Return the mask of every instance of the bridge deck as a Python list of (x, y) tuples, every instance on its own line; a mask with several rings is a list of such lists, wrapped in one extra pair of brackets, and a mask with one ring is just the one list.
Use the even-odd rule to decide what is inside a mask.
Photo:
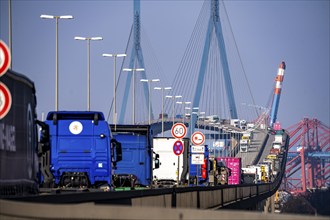
[[(64, 205), (42, 204), (19, 202), (0, 200), (0, 219), (42, 219), (220, 219), (285, 219), (289, 220), (302, 219), (309, 219), (312, 217), (300, 215), (270, 214), (265, 215), (264, 213), (257, 212), (218, 210), (219, 211), (188, 209), (172, 209), (156, 207), (132, 207), (122, 206), (100, 205), (96, 205), (92, 203), (87, 203), (70, 205), (66, 204)], [(312, 218), (316, 220), (321, 219), (328, 219), (327, 217), (316, 216)]]

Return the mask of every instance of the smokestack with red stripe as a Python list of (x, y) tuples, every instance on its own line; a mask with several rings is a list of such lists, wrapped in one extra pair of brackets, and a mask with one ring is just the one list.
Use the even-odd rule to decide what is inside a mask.
[(284, 71), (286, 67), (286, 65), (284, 61), (279, 65), (279, 67), (278, 72), (275, 81), (275, 85), (273, 101), (271, 110), (270, 121), (270, 127), (273, 127), (273, 125), (276, 121), (279, 104), (281, 93), (282, 85), (284, 77)]

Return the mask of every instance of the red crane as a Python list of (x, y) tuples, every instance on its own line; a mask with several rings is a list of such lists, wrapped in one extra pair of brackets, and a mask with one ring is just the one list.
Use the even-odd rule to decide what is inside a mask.
[(303, 118), (304, 119), (286, 129), (289, 133), (290, 139), (289, 151), (286, 166), (285, 176), (281, 187), (282, 189), (292, 193), (304, 193), (306, 190), (319, 189), (330, 186), (330, 130), (328, 126), (316, 119)]

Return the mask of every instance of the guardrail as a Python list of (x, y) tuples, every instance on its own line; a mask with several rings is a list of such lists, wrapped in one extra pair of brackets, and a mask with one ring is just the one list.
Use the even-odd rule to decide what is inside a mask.
[[(257, 184), (224, 185), (220, 186), (204, 187), (205, 186), (185, 187), (163, 188), (143, 190), (138, 190), (111, 192), (89, 192), (52, 194), (17, 198), (13, 198), (14, 200), (35, 202), (63, 204), (66, 203), (78, 203), (93, 202), (97, 204), (112, 204), (129, 205), (135, 207), (151, 206), (152, 207), (183, 208), (214, 209), (225, 208), (249, 208), (255, 205), (257, 201), (261, 201), (274, 194), (280, 185), (284, 174), (287, 155), (287, 150), (286, 150), (281, 165), (282, 170), (275, 179), (274, 182), (269, 183)], [(286, 149), (289, 144), (289, 138), (287, 135), (286, 144)]]

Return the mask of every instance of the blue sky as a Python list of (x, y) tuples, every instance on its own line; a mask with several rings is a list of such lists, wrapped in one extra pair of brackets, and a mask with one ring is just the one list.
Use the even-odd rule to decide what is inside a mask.
[[(108, 112), (113, 93), (113, 61), (102, 57), (101, 53), (121, 53), (125, 50), (132, 22), (133, 1), (20, 1), (12, 0), (13, 70), (26, 75), (35, 82), (38, 101), (38, 114), (54, 110), (55, 50), (55, 20), (40, 20), (40, 14), (63, 15), (74, 15), (74, 20), (59, 20), (59, 59), (60, 89), (59, 106), (60, 110), (86, 109), (86, 80), (87, 54), (86, 43), (74, 40), (74, 36), (102, 36), (104, 41), (91, 42), (91, 109)], [(286, 127), (296, 123), (304, 117), (317, 118), (329, 126), (329, 101), (330, 87), (329, 48), (330, 10), (329, 1), (240, 1), (225, 1), (227, 11), (245, 69), (257, 104), (262, 106), (266, 104), (273, 86), (279, 63), (284, 60), (287, 65), (278, 115), (278, 120)], [(163, 71), (170, 79), (174, 77), (203, 3), (202, 1), (145, 1), (141, 0), (141, 21)], [(8, 1), (0, 0), (0, 38), (8, 43)]]

